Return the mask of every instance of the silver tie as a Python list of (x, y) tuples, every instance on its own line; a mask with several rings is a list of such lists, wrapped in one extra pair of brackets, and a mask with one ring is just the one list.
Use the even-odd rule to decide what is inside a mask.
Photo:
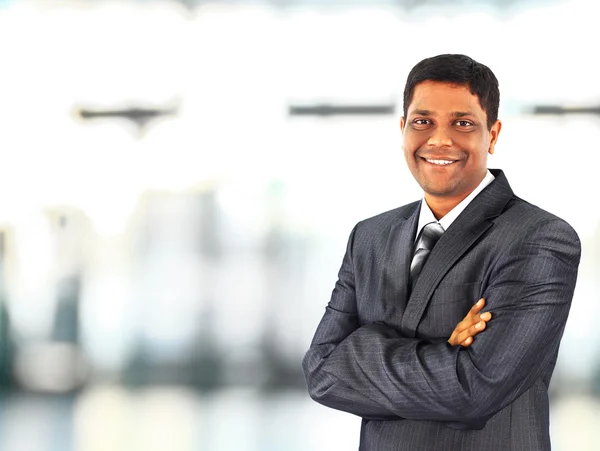
[(425, 225), (420, 234), (415, 247), (415, 252), (411, 263), (410, 272), (410, 278), (411, 284), (414, 288), (417, 279), (431, 251), (441, 236), (444, 232), (443, 227), (437, 222), (432, 222)]

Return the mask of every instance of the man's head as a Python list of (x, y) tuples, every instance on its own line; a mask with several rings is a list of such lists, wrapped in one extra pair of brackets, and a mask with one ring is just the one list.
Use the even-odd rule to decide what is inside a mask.
[(472, 94), (478, 97), (482, 109), (486, 112), (488, 130), (492, 127), (498, 118), (499, 100), (500, 96), (497, 79), (489, 68), (465, 55), (457, 54), (443, 54), (423, 60), (413, 67), (408, 76), (405, 87), (403, 99), (404, 109), (404, 118), (406, 118), (408, 108), (413, 98), (415, 87), (423, 81), (435, 81), (467, 86)]
[(442, 55), (419, 62), (409, 74), (404, 95), (404, 116), (400, 119), (404, 140), (404, 152), (409, 169), (424, 191), (427, 202), (432, 209), (439, 207), (435, 215), (443, 215), (471, 193), (483, 179), (487, 170), (487, 156), (493, 152), (502, 125), (497, 119), (499, 96), (497, 79), (487, 67), (463, 55)]

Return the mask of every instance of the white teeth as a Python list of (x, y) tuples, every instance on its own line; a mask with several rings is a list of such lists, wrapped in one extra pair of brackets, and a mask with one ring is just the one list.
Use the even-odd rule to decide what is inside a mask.
[(432, 163), (438, 165), (447, 165), (452, 163), (455, 161), (443, 160), (438, 160), (426, 159), (427, 162)]

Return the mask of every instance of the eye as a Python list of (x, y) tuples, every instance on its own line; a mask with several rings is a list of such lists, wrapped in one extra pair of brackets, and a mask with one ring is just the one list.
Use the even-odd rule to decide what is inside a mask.
[(416, 130), (424, 130), (428, 128), (432, 123), (432, 121), (428, 119), (420, 118), (412, 120), (412, 128)]
[(470, 127), (474, 125), (471, 121), (465, 120), (460, 120), (455, 123), (460, 127), (464, 127), (462, 128)]

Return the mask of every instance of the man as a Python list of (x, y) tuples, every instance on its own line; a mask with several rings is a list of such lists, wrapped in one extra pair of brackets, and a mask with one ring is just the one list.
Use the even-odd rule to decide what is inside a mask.
[[(514, 196), (503, 171), (487, 169), (487, 155), (493, 153), (502, 125), (497, 119), (499, 96), (497, 79), (489, 68), (463, 55), (442, 55), (420, 61), (409, 74), (404, 93), (404, 113), (400, 125), (404, 140), (404, 153), (410, 171), (425, 193), (423, 199), (358, 223), (352, 231), (333, 294), (303, 362), (309, 393), (318, 403), (361, 416), (360, 451), (422, 450), (534, 451), (550, 450), (548, 388), (571, 303), (580, 255), (579, 237), (566, 222)], [(485, 300), (487, 312), (480, 315)]]

